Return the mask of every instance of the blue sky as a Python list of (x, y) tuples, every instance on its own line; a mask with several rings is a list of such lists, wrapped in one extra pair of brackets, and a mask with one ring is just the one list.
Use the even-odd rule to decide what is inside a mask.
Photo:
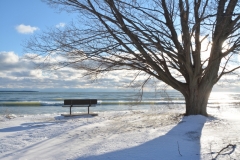
[[(40, 0), (0, 0), (0, 16), (1, 21), (0, 30), (1, 34), (0, 43), (0, 51), (14, 51), (16, 54), (21, 55), (23, 54), (23, 49), (21, 45), (23, 41), (27, 39), (32, 35), (36, 33), (40, 33), (40, 32), (45, 30), (49, 27), (53, 27), (60, 24), (64, 25), (70, 22), (74, 17), (74, 15), (64, 12), (60, 12), (44, 3)], [(18, 26), (21, 30), (21, 25), (23, 29), (28, 27), (32, 27), (33, 32), (21, 32), (20, 30), (16, 30)], [(35, 31), (34, 29), (35, 26)]]
[[(69, 23), (76, 18), (76, 15), (63, 12), (60, 13), (59, 11), (50, 7), (40, 0), (0, 0), (0, 21), (1, 19), (0, 31), (0, 90), (28, 90), (51, 91), (128, 91), (127, 87), (133, 78), (133, 74), (121, 71), (106, 75), (94, 83), (85, 78), (81, 78), (82, 72), (67, 68), (56, 71), (49, 71), (37, 69), (31, 61), (23, 59), (21, 58), (24, 54), (22, 44), (32, 36), (47, 30), (49, 27), (64, 27)], [(239, 91), (239, 80), (235, 78), (227, 81), (229, 82), (224, 81), (219, 84), (223, 84), (223, 87), (216, 86), (215, 88), (218, 89), (230, 91)]]

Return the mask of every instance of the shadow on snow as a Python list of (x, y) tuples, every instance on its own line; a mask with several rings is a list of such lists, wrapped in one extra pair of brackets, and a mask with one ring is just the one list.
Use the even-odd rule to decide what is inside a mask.
[(207, 119), (206, 117), (200, 116), (190, 116), (182, 118), (184, 119), (180, 122), (167, 133), (164, 135), (142, 144), (134, 147), (116, 151), (105, 153), (100, 155), (96, 155), (85, 157), (79, 157), (78, 160), (87, 159), (96, 159), (100, 160), (111, 159), (117, 160), (126, 159), (130, 160), (141, 159), (146, 159), (144, 160), (153, 159), (169, 160), (182, 159), (192, 159), (197, 160), (201, 158), (201, 146), (200, 141), (202, 129)]

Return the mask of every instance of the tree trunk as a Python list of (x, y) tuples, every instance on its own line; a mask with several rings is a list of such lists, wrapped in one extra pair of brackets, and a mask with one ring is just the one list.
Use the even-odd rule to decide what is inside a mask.
[(213, 85), (207, 85), (209, 86), (204, 89), (202, 88), (190, 88), (187, 93), (188, 94), (184, 94), (185, 99), (186, 103), (186, 110), (185, 114), (186, 116), (191, 115), (202, 115), (207, 116), (207, 107), (208, 101)]

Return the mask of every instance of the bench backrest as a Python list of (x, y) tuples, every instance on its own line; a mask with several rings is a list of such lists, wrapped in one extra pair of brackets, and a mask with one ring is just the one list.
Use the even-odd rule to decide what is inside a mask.
[(97, 99), (67, 99), (65, 100), (64, 101), (64, 105), (84, 105), (89, 104), (89, 105), (93, 104), (97, 104)]

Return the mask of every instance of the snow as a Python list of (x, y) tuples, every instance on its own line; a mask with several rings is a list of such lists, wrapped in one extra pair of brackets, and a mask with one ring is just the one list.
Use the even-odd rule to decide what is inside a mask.
[[(240, 155), (240, 122), (240, 108), (228, 107), (221, 108), (209, 108), (208, 111), (212, 116), (206, 117), (200, 115), (184, 117), (180, 114), (184, 110), (174, 109), (169, 109), (164, 111), (149, 109), (151, 110), (138, 110), (118, 111), (99, 112), (97, 116), (93, 116), (64, 117), (51, 114), (47, 115), (33, 115), (23, 116), (9, 115), (0, 117), (0, 159), (4, 160), (27, 159), (63, 160), (70, 159), (104, 160), (106, 159), (115, 160), (130, 159), (128, 160), (143, 159), (147, 160), (149, 159), (174, 160), (178, 159), (187, 160), (199, 159), (208, 160), (217, 157), (217, 159), (239, 159)], [(236, 147), (230, 147), (224, 150), (217, 156), (218, 152), (229, 144), (236, 145)]]

